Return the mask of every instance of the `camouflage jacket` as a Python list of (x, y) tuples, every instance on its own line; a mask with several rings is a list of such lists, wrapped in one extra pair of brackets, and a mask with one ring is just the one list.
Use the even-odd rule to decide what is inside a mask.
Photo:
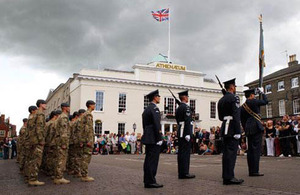
[(55, 127), (56, 129), (55, 140), (56, 146), (64, 146), (68, 147), (69, 143), (70, 131), (69, 117), (64, 113), (62, 113), (57, 119)]
[(22, 146), (24, 143), (25, 135), (26, 131), (26, 127), (24, 126), (22, 126), (19, 132), (18, 142), (17, 143), (18, 147), (22, 147)]
[(53, 146), (56, 145), (55, 141), (54, 137), (55, 139), (56, 130), (55, 128), (56, 122), (55, 120), (51, 120), (47, 122), (46, 125), (46, 132), (45, 141), (45, 145), (49, 146)]
[(81, 143), (79, 142), (83, 142), (81, 138), (82, 137), (82, 133), (84, 130), (84, 126), (82, 121), (82, 117), (79, 118), (74, 122), (73, 127), (73, 144), (77, 145)]
[(38, 143), (37, 139), (33, 139), (36, 138), (35, 133), (36, 135), (35, 130), (37, 114), (30, 114), (28, 118), (27, 127), (27, 131), (25, 132), (24, 139), (24, 145), (27, 146), (34, 145), (38, 144)]
[(74, 135), (75, 125), (76, 121), (71, 121), (69, 122), (70, 126), (70, 132), (69, 145), (73, 145), (74, 143)]
[(85, 112), (82, 118), (82, 123), (84, 130), (81, 132), (80, 141), (84, 143), (89, 143), (93, 144), (95, 140), (93, 124), (93, 116), (89, 110)]
[(45, 114), (44, 115), (43, 111), (38, 110), (36, 114), (34, 115), (33, 120), (33, 126), (30, 130), (29, 132), (30, 140), (31, 144), (34, 145), (38, 144), (45, 141), (45, 125), (46, 127)]

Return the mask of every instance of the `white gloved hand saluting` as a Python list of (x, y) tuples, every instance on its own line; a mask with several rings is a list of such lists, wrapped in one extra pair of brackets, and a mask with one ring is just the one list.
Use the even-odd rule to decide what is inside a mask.
[(264, 88), (263, 87), (259, 87), (258, 89), (260, 94), (261, 92), (263, 95), (264, 91)]
[(163, 142), (162, 140), (158, 142), (155, 144), (161, 146)]
[(237, 140), (241, 138), (241, 134), (235, 134), (233, 137)]
[(186, 135), (185, 138), (188, 143), (190, 140), (190, 135)]

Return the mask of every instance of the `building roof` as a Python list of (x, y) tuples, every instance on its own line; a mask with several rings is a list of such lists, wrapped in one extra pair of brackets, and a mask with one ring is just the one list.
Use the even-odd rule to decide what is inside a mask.
[(134, 73), (134, 71), (129, 71), (121, 70), (111, 69), (105, 68), (104, 71), (113, 72), (126, 73)]
[[(268, 75), (263, 77), (263, 81), (266, 81), (278, 78), (278, 77), (285, 76), (291, 74), (295, 74), (300, 72), (300, 65), (298, 64), (299, 65), (294, 65), (277, 71)], [(258, 84), (259, 80), (258, 79), (249, 83), (245, 84), (245, 86), (249, 86), (253, 85)]]

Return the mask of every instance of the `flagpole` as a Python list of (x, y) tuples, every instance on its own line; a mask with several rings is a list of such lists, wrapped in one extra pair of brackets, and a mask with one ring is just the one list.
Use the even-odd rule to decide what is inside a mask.
[(170, 39), (171, 34), (170, 30), (171, 26), (171, 15), (170, 6), (169, 9), (169, 29), (168, 34), (169, 38), (168, 51), (168, 63), (172, 62), (171, 61), (171, 56), (170, 51), (171, 45), (170, 41), (171, 37)]
[(260, 26), (260, 36), (259, 51), (259, 87), (262, 87), (263, 81), (263, 59), (262, 48), (263, 50), (262, 46), (263, 48), (262, 42), (263, 44), (263, 36), (262, 21), (262, 16), (261, 14), (259, 18)]
[[(259, 52), (259, 85), (258, 85), (260, 88), (263, 87), (263, 70), (265, 65), (264, 58), (264, 52), (263, 35), (262, 18), (262, 13), (259, 17), (260, 27), (260, 35)], [(262, 99), (262, 94), (260, 94), (259, 97), (259, 99)]]

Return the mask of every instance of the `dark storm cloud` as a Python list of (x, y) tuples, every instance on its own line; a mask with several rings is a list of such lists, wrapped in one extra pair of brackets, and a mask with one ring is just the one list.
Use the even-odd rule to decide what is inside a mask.
[[(36, 0), (0, 1), (0, 53), (11, 56), (26, 56), (34, 59), (37, 63), (30, 65), (34, 67), (54, 71), (60, 74), (69, 74), (75, 72), (84, 67), (96, 68), (100, 63), (102, 67), (125, 69), (129, 70), (134, 63), (146, 63), (159, 53), (167, 54), (167, 23), (158, 23), (152, 17), (150, 11), (166, 7), (171, 4), (172, 12), (171, 56), (173, 62), (187, 65), (188, 69), (201, 71), (210, 75), (216, 73), (230, 76), (229, 71), (236, 68), (245, 69), (250, 64), (245, 64), (246, 59), (251, 55), (257, 55), (258, 49), (259, 26), (257, 18), (259, 13), (264, 13), (264, 29), (273, 29), (298, 14), (299, 6), (298, 1), (291, 1), (287, 4), (285, 0), (277, 1), (242, 1), (238, 0), (226, 1), (221, 0), (209, 1), (190, 0), (184, 1), (175, 0), (171, 1), (125, 0), (96, 0), (90, 1)], [(238, 77), (244, 78), (244, 73), (239, 73)]]

